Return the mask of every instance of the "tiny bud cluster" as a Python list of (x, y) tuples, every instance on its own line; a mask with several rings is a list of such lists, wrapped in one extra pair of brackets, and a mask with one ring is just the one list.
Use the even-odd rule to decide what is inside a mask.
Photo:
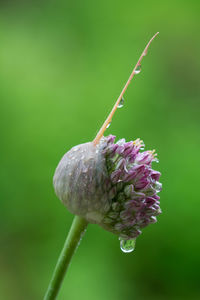
[(141, 152), (141, 148), (144, 149), (144, 145), (142, 141), (138, 139), (136, 141), (126, 142), (124, 139), (120, 140), (116, 143), (114, 143), (115, 137), (110, 135), (107, 139), (107, 147), (103, 150), (106, 158), (107, 169), (112, 183), (112, 192), (110, 195), (112, 204), (109, 211), (105, 216), (101, 225), (104, 228), (118, 234), (121, 238), (126, 239), (136, 238), (141, 233), (141, 229), (149, 224), (157, 222), (156, 217), (161, 213), (158, 192), (162, 190), (162, 185), (159, 181), (160, 176), (160, 172), (156, 171), (152, 169), (152, 162), (157, 161), (156, 154), (152, 151), (145, 151)]

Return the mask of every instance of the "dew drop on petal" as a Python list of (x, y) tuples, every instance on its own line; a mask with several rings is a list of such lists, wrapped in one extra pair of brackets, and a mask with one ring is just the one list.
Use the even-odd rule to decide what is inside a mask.
[(117, 107), (120, 108), (122, 108), (124, 104), (124, 98), (122, 97)]
[(156, 156), (153, 160), (154, 162), (159, 163), (159, 160)]
[(155, 189), (157, 193), (161, 191), (162, 189), (162, 184), (160, 182), (156, 181), (155, 185)]
[(140, 150), (144, 150), (145, 149), (145, 145), (146, 144), (142, 143), (140, 149)]
[(136, 239), (132, 239), (126, 240), (120, 239), (120, 249), (125, 253), (129, 253), (133, 251), (134, 251), (136, 242)]
[(135, 74), (139, 74), (141, 71), (141, 65), (138, 65), (135, 70), (134, 72)]

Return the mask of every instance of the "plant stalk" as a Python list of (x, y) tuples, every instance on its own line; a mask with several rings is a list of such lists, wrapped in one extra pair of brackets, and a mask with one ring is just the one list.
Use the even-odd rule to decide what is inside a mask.
[(58, 259), (56, 266), (47, 290), (45, 295), (44, 300), (52, 300), (56, 299), (58, 293), (65, 275), (73, 255), (80, 242), (88, 224), (88, 222), (84, 219), (78, 216), (75, 216), (74, 218), (69, 232), (63, 248)]

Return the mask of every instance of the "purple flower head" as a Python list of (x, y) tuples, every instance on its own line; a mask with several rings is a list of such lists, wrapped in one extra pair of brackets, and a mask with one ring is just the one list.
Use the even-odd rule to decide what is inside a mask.
[(100, 225), (106, 229), (117, 234), (124, 239), (132, 239), (141, 234), (141, 229), (149, 224), (157, 222), (156, 217), (161, 213), (160, 207), (159, 196), (156, 194), (161, 191), (162, 185), (159, 181), (160, 173), (152, 169), (152, 162), (157, 160), (155, 151), (141, 151), (144, 146), (143, 141), (138, 139), (135, 141), (127, 142), (123, 139), (114, 144), (115, 136), (109, 136), (104, 139), (105, 143), (103, 151), (105, 156), (107, 169), (111, 182), (111, 189), (116, 188), (115, 193), (112, 197), (110, 208), (103, 219)]
[(161, 213), (158, 192), (163, 188), (159, 181), (160, 173), (152, 169), (152, 162), (157, 160), (156, 155), (154, 151), (141, 151), (145, 148), (143, 142), (139, 139), (129, 142), (122, 139), (115, 143), (115, 136), (110, 135), (101, 139), (98, 145), (94, 146), (92, 142), (76, 146), (66, 153), (59, 163), (54, 176), (54, 187), (57, 195), (72, 213), (76, 214), (84, 218), (89, 222), (98, 224), (105, 229), (114, 233), (124, 240), (134, 239), (141, 234), (141, 229), (149, 224), (156, 222), (156, 216)]

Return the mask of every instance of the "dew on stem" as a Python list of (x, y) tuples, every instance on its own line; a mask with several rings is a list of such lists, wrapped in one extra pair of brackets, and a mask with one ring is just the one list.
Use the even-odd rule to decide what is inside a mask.
[(137, 74), (139, 74), (141, 71), (141, 65), (138, 65), (135, 69), (134, 73)]
[(118, 108), (122, 108), (124, 104), (124, 98), (122, 97), (118, 105)]

